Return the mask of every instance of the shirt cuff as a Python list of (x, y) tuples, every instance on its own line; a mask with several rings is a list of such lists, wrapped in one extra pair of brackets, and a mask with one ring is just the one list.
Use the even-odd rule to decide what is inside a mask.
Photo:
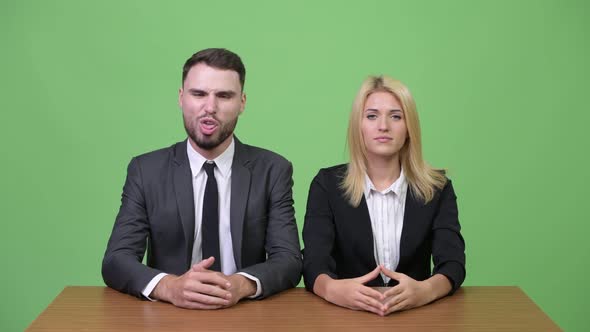
[(243, 272), (239, 272), (236, 274), (239, 274), (253, 281), (255, 281), (256, 285), (256, 293), (253, 295), (248, 297), (249, 299), (253, 299), (261, 295), (262, 294), (262, 290), (261, 283), (259, 279), (247, 273)]
[(156, 299), (153, 299), (149, 297), (149, 296), (160, 281), (161, 279), (167, 275), (169, 275), (166, 273), (160, 273), (154, 277), (147, 285), (142, 292), (142, 295), (148, 300), (152, 301), (156, 301)]

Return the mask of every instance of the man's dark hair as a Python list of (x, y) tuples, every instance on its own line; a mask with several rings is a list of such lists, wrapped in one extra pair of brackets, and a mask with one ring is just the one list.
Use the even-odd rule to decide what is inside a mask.
[(182, 80), (183, 84), (190, 69), (198, 63), (203, 63), (211, 67), (224, 70), (231, 70), (238, 73), (242, 89), (242, 91), (244, 87), (246, 71), (240, 57), (236, 54), (226, 49), (220, 48), (208, 48), (200, 51), (192, 55), (185, 63), (183, 67)]

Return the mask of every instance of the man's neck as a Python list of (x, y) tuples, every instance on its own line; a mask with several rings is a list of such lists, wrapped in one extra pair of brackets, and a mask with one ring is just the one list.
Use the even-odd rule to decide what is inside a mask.
[(228, 138), (215, 148), (209, 150), (199, 147), (189, 136), (188, 140), (194, 150), (206, 159), (209, 160), (213, 160), (222, 154), (230, 145), (234, 135), (230, 135)]

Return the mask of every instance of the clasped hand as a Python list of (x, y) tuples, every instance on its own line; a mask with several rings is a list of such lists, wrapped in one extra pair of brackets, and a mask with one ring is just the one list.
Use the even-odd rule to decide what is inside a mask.
[[(418, 281), (402, 273), (391, 271), (380, 265), (372, 271), (367, 274), (360, 277), (348, 279), (331, 279), (326, 285), (325, 299), (335, 304), (355, 310), (363, 310), (384, 316), (396, 311), (405, 310), (421, 306), (433, 301), (435, 297), (433, 294), (431, 284), (427, 281)], [(378, 277), (380, 272), (392, 279), (398, 280), (399, 284), (382, 293), (377, 290), (364, 285), (368, 282)]]
[(245, 277), (238, 275), (232, 275), (228, 276), (218, 272), (207, 270), (214, 263), (214, 257), (210, 257), (192, 266), (190, 270), (180, 276), (170, 275), (165, 276), (158, 284), (151, 295), (157, 299), (172, 303), (176, 306), (189, 309), (217, 309), (231, 306), (235, 304), (243, 297), (240, 291), (240, 287)]

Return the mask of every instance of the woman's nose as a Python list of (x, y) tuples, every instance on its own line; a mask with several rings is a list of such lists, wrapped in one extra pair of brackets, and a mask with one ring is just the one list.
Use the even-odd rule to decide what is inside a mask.
[(378, 129), (381, 131), (388, 131), (389, 129), (389, 125), (387, 121), (387, 117), (380, 117), (380, 118), (378, 121)]

